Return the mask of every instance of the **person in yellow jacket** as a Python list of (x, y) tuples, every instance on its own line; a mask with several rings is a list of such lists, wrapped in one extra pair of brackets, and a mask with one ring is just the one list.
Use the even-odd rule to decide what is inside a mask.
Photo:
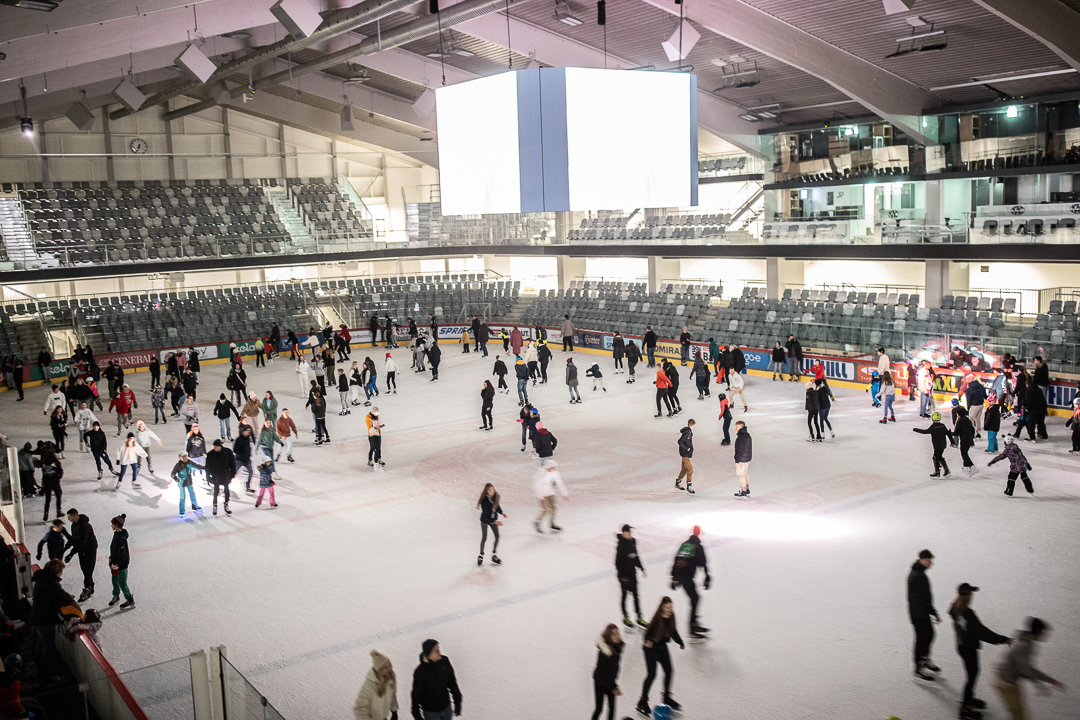
[(368, 466), (375, 468), (376, 464), (380, 468), (386, 466), (381, 457), (381, 431), (384, 425), (379, 417), (379, 408), (373, 407), (371, 411), (366, 415), (365, 420), (369, 443)]
[(470, 352), (470, 337), (468, 328), (463, 328), (461, 343), (463, 347), (462, 353), (466, 354)]
[(376, 650), (371, 650), (372, 667), (368, 672), (354, 705), (354, 715), (357, 720), (386, 720), (391, 717), (397, 717), (398, 705), (396, 694), (396, 677), (390, 660)]

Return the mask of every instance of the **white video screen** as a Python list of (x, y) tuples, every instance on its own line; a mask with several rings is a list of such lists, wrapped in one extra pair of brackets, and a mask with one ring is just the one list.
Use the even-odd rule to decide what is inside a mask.
[(565, 71), (569, 170), (569, 201), (571, 210), (608, 209), (627, 209), (641, 207), (685, 207), (691, 205), (691, 133), (697, 133), (691, 126), (691, 79), (688, 74), (644, 71), (610, 71), (568, 67)]
[(516, 73), (509, 72), (456, 85), (435, 89), (436, 102), (441, 202), (441, 214), (448, 215), (503, 213), (518, 213), (521, 209), (518, 133), (517, 82)]

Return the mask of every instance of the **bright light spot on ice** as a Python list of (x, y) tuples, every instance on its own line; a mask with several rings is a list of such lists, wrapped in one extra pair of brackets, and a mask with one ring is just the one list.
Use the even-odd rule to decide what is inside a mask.
[(679, 529), (699, 525), (702, 529), (702, 539), (705, 543), (712, 539), (728, 537), (767, 540), (795, 541), (831, 539), (849, 534), (852, 530), (847, 525), (832, 518), (788, 513), (760, 511), (720, 511), (687, 516), (674, 523)]

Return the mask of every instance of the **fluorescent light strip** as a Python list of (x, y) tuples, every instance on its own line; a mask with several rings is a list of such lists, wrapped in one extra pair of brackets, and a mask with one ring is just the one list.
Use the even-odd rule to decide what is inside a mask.
[(898, 39), (896, 42), (901, 43), (918, 39), (940, 35), (945, 35), (947, 31), (943, 30), (939, 30), (920, 34), (915, 34)]
[(1075, 73), (1079, 71), (1075, 69), (1069, 68), (1058, 70), (993, 78), (949, 85), (928, 88), (932, 92), (969, 87), (979, 86), (1021, 80)]

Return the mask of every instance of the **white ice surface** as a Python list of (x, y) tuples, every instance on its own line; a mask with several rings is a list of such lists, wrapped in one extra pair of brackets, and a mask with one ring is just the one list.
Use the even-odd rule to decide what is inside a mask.
[[(688, 718), (955, 718), (963, 674), (949, 624), (940, 625), (933, 655), (944, 671), (937, 685), (921, 684), (911, 676), (912, 632), (905, 613), (905, 575), (920, 548), (930, 547), (938, 557), (930, 576), (942, 616), (961, 581), (982, 586), (974, 605), (989, 628), (1008, 634), (1029, 614), (1046, 618), (1056, 630), (1037, 663), (1070, 686), (1068, 694), (1027, 694), (1033, 718), (1077, 718), (1080, 705), (1080, 574), (1077, 570), (1078, 458), (1070, 454), (1062, 418), (1051, 419), (1052, 443), (1024, 447), (1032, 463), (1036, 495), (1004, 498), (1005, 463), (986, 469), (982, 444), (975, 455), (982, 471), (972, 480), (961, 473), (958, 451), (947, 451), (954, 477), (930, 481), (930, 439), (914, 434), (916, 405), (897, 400), (898, 423), (882, 426), (863, 391), (839, 389), (832, 416), (838, 437), (819, 445), (806, 444), (802, 385), (748, 378), (749, 423), (754, 439), (750, 502), (736, 500), (731, 448), (721, 448), (716, 398), (699, 403), (683, 368), (683, 415), (653, 420), (651, 375), (642, 365), (635, 386), (608, 372), (611, 359), (578, 354), (584, 403), (570, 406), (562, 379), (564, 353), (554, 353), (550, 385), (529, 390), (560, 444), (556, 453), (572, 497), (560, 510), (561, 535), (536, 534), (531, 486), (538, 462), (519, 449), (516, 396), (497, 395), (494, 432), (478, 431), (481, 384), (494, 362), (446, 345), (440, 383), (410, 372), (408, 351), (397, 350), (401, 393), (377, 399), (385, 423), (385, 473), (367, 469), (363, 413), (338, 418), (336, 393), (327, 418), (334, 444), (315, 448), (295, 377), (285, 359), (262, 371), (247, 363), (251, 390), (273, 389), (301, 427), (295, 464), (282, 463), (278, 510), (255, 509), (249, 495), (234, 500), (232, 517), (211, 517), (208, 493), (198, 489), (205, 513), (177, 520), (177, 490), (164, 479), (181, 445), (182, 424), (156, 425), (166, 447), (155, 450), (157, 479), (116, 493), (96, 482), (90, 455), (68, 451), (63, 504), (90, 515), (103, 548), (92, 607), (104, 607), (108, 599), (108, 518), (126, 511), (132, 555), (130, 582), (139, 606), (131, 612), (107, 611), (101, 640), (108, 658), (123, 672), (224, 643), (232, 660), (289, 720), (347, 717), (376, 647), (396, 663), (404, 719), (420, 643), (433, 636), (453, 662), (464, 694), (464, 717), (476, 719), (589, 717), (596, 637), (607, 622), (619, 622), (619, 590), (613, 568), (614, 535), (625, 521), (635, 526), (648, 576), (642, 583), (643, 612), (648, 618), (667, 589), (672, 554), (694, 524), (702, 524), (714, 585), (702, 595), (702, 622), (713, 629), (711, 640), (675, 652), (674, 692)], [(480, 529), (474, 503), (485, 481), (497, 483), (507, 514), (498, 566), (475, 567)], [(15, 442), (48, 438), (41, 389), (31, 389), (22, 405), (3, 393), (4, 431)], [(689, 417), (697, 418), (695, 497), (674, 491), (678, 431)], [(629, 633), (618, 716), (632, 715), (644, 673), (640, 633)], [(989, 702), (988, 718), (1005, 717), (991, 674), (1001, 648), (986, 647), (979, 695)], [(225, 378), (225, 365), (212, 365), (203, 371), (199, 402), (207, 419)], [(596, 359), (605, 368), (608, 393), (593, 392), (583, 370)], [(129, 380), (141, 399), (136, 418), (150, 419), (147, 373)], [(35, 543), (42, 500), (26, 502)], [(67, 590), (78, 594), (81, 576), (74, 566), (63, 577)], [(687, 599), (675, 593), (679, 629), (686, 630)], [(381, 363), (383, 348), (353, 351)]]

